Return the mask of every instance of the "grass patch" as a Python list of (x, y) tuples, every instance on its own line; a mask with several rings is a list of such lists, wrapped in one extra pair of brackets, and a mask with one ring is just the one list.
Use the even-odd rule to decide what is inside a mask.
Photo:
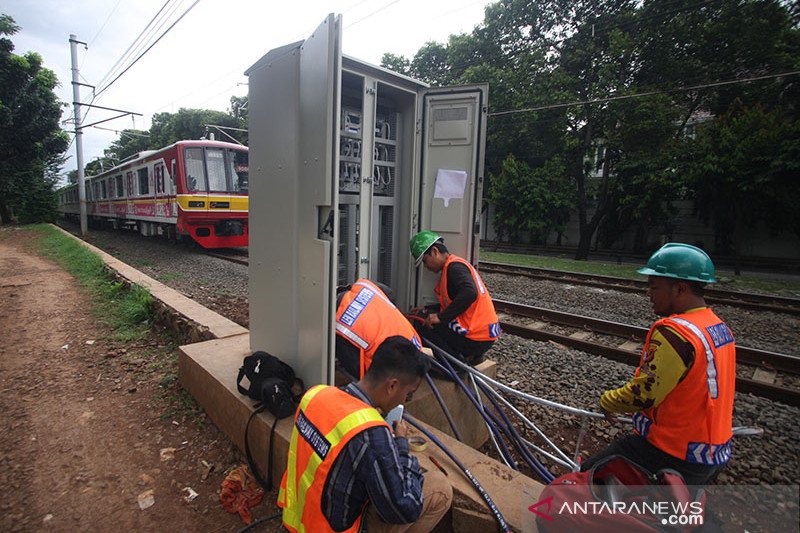
[[(481, 250), (481, 260), (564, 271), (616, 277), (620, 278), (644, 280), (646, 278), (635, 271), (643, 265), (621, 264), (597, 261), (581, 261), (560, 257), (540, 256), (487, 251)], [(718, 283), (715, 288), (738, 291), (763, 293), (795, 297), (800, 296), (800, 281), (771, 279), (747, 273), (741, 276), (733, 276), (726, 272), (721, 275), (717, 272)]]
[(129, 287), (115, 278), (106, 268), (100, 257), (77, 241), (48, 225), (42, 224), (28, 227), (32, 230), (40, 233), (42, 237), (39, 241), (39, 252), (54, 261), (71, 274), (76, 277), (89, 294), (92, 300), (94, 315), (115, 332), (113, 338), (124, 342), (141, 339), (149, 332), (153, 317), (152, 297), (147, 290), (137, 285)]
[(540, 256), (517, 254), (502, 252), (493, 252), (481, 250), (480, 256), (482, 260), (512, 264), (516, 265), (534, 267), (564, 271), (619, 277), (629, 279), (644, 279), (635, 271), (640, 267), (636, 265), (622, 264), (594, 261), (581, 261), (559, 257)]

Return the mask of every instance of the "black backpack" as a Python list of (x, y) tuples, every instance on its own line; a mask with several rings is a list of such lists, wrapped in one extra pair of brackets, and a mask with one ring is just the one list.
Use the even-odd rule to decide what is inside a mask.
[[(241, 394), (246, 395), (256, 401), (255, 410), (251, 415), (246, 425), (244, 438), (245, 450), (249, 466), (259, 484), (269, 492), (272, 488), (272, 465), (273, 447), (275, 428), (278, 420), (291, 416), (294, 412), (304, 389), (302, 381), (296, 377), (292, 368), (276, 357), (264, 351), (257, 351), (250, 355), (245, 357), (238, 373), (237, 382), (237, 388)], [(269, 451), (266, 482), (261, 476), (252, 458), (248, 436), (249, 427), (254, 417), (267, 409), (275, 418), (271, 430), (269, 442)], [(243, 377), (247, 377), (250, 383), (249, 388), (245, 389), (241, 384)], [(296, 396), (291, 392), (294, 385), (300, 391)]]

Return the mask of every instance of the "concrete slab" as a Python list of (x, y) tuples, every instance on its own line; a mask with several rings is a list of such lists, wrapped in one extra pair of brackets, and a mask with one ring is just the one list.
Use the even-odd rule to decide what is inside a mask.
[[(245, 334), (180, 347), (179, 364), (179, 380), (203, 408), (211, 419), (240, 449), (244, 449), (243, 431), (252, 410), (253, 401), (237, 392), (235, 380), (243, 359), (250, 352), (249, 335)], [(515, 530), (520, 531), (527, 507), (536, 502), (543, 486), (535, 481), (495, 461), (431, 426), (431, 431), (461, 460), (494, 499), (498, 507)], [(427, 470), (436, 469), (429, 457), (434, 456), (447, 471), (456, 495), (452, 517), (453, 531), (480, 532), (496, 527), (494, 519), (479, 494), (451, 460), (432, 443), (428, 443), (425, 451), (416, 453), (422, 467)], [(250, 446), (261, 473), (266, 471), (269, 435), (274, 419), (269, 413), (260, 413), (251, 424)], [(284, 472), (292, 426), (292, 418), (278, 421), (275, 432), (273, 463), (273, 478), (276, 485)], [(409, 405), (409, 412), (421, 418), (439, 409), (428, 388), (426, 393), (421, 386), (413, 401)], [(475, 410), (471, 406), (467, 409), (462, 403), (454, 403), (453, 414), (460, 413), (462, 417)], [(447, 397), (452, 395), (448, 387), (455, 384), (436, 382), (442, 386), (442, 395)], [(494, 362), (485, 366), (493, 371)], [(448, 404), (455, 400), (448, 398)]]
[[(213, 422), (240, 450), (244, 450), (244, 428), (253, 410), (253, 401), (239, 393), (236, 387), (236, 377), (244, 357), (250, 353), (250, 338), (248, 330), (210, 310), (99, 249), (64, 231), (97, 254), (124, 281), (148, 288), (155, 301), (160, 320), (174, 329), (191, 344), (179, 347), (179, 381), (204, 409)], [(528, 506), (537, 501), (543, 485), (476, 451), (472, 446), (479, 447), (489, 436), (473, 408), (453, 382), (435, 381), (467, 443), (462, 443), (437, 428), (451, 433), (443, 413), (427, 384), (422, 386), (408, 406), (408, 412), (421, 420), (430, 421), (435, 427), (425, 426), (456, 455), (490, 495), (513, 531), (536, 531), (526, 514)], [(455, 495), (453, 508), (437, 528), (436, 532), (480, 533), (497, 528), (496, 521), (477, 491), (447, 455), (430, 442), (425, 450), (416, 454), (425, 471), (437, 468), (429, 458), (434, 457), (446, 470)], [(251, 424), (250, 446), (260, 471), (266, 473), (270, 430), (276, 420), (268, 413), (260, 413)], [(276, 422), (273, 456), (273, 483), (278, 485), (285, 469), (293, 421), (291, 417)], [(477, 368), (492, 378), (497, 374), (494, 361), (486, 361)]]

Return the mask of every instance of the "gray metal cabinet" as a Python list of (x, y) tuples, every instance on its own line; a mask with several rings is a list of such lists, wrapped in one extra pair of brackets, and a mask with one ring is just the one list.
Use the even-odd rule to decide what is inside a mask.
[(272, 50), (249, 69), (250, 185), (250, 314), (251, 348), (269, 351), (291, 364), (308, 385), (333, 382), (334, 354), (335, 288), (365, 277), (393, 287), (400, 310), (431, 301), (436, 276), (413, 266), (407, 243), (416, 232), (426, 228), (440, 233), (451, 251), (476, 262), (477, 257), (488, 86), (429, 88), (425, 83), (341, 54), (341, 16), (329, 15), (308, 39)]

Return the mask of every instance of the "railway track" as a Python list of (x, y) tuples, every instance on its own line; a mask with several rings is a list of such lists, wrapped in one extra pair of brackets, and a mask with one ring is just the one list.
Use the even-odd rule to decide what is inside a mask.
[(237, 249), (231, 249), (211, 252), (207, 250), (203, 252), (209, 256), (244, 265), (249, 265), (249, 256), (246, 250), (244, 252)]
[[(641, 327), (582, 316), (500, 300), (493, 300), (504, 332), (522, 337), (545, 341), (550, 341), (634, 366), (638, 364), (642, 346), (648, 330)], [(737, 345), (737, 362), (741, 375), (742, 365), (753, 366), (752, 377), (737, 377), (737, 392), (750, 393), (794, 406), (800, 406), (800, 390), (774, 385), (778, 373), (794, 376), (800, 375), (800, 358), (793, 356)]]
[[(538, 279), (595, 287), (623, 292), (644, 293), (648, 287), (645, 280), (636, 280), (572, 272), (566, 272), (540, 268), (481, 261), (478, 269), (483, 272), (511, 275), (518, 275)], [(720, 290), (707, 287), (704, 292), (704, 298), (708, 303), (733, 306), (752, 310), (769, 311), (794, 315), (800, 315), (800, 298), (795, 298), (740, 292)]]

